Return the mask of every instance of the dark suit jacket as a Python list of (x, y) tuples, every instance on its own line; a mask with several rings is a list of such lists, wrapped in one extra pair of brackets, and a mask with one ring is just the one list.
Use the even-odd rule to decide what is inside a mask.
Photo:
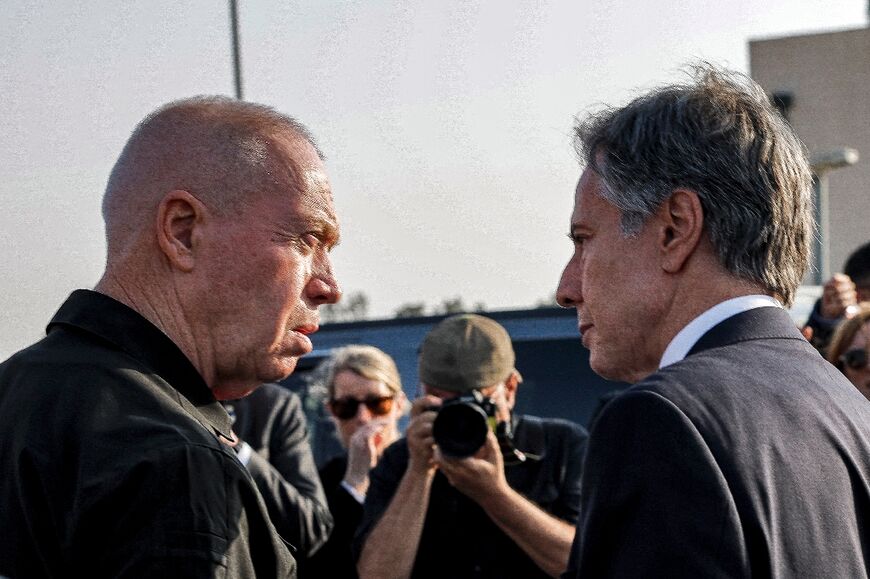
[(250, 445), (254, 451), (246, 466), (262, 495), (272, 521), (282, 538), (294, 547), (297, 559), (307, 557), (325, 543), (334, 524), (309, 445), (308, 430), (300, 399), (296, 394), (276, 384), (264, 384), (245, 398), (226, 403), (227, 407), (232, 408), (236, 417), (233, 429), (240, 439)]
[(870, 403), (805, 341), (784, 309), (764, 307), (730, 317), (704, 335), (685, 360), (662, 369), (609, 403), (595, 424), (588, 447), (581, 498), (581, 518), (568, 572), (563, 577), (850, 577), (867, 577), (870, 560)]

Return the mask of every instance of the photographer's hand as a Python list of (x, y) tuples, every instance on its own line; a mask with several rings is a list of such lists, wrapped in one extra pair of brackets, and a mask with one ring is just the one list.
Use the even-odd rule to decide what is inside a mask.
[(461, 492), (479, 504), (494, 493), (502, 493), (507, 491), (509, 487), (505, 477), (502, 454), (497, 439), (493, 433), (489, 432), (483, 446), (475, 455), (464, 458), (451, 458), (442, 455), (436, 446), (434, 460), (438, 467), (445, 475), (450, 483)]
[(419, 398), (413, 403), (410, 422), (406, 434), (409, 451), (409, 460), (408, 469), (418, 473), (433, 474), (436, 466), (433, 459), (435, 443), (432, 432), (433, 424), (437, 413), (431, 410), (432, 407), (437, 407), (441, 405), (441, 400), (436, 397), (427, 395)]

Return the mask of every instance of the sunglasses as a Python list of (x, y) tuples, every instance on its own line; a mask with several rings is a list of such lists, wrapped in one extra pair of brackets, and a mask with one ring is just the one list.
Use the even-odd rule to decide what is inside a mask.
[(393, 409), (394, 396), (385, 396), (383, 397), (370, 397), (360, 400), (350, 397), (335, 399), (330, 400), (329, 405), (332, 412), (338, 419), (347, 420), (356, 416), (360, 404), (364, 404), (371, 414), (377, 416), (383, 416), (389, 413)]
[(868, 354), (866, 350), (858, 348), (859, 349), (853, 349), (846, 352), (840, 357), (840, 361), (846, 366), (854, 370), (860, 370), (868, 366)]

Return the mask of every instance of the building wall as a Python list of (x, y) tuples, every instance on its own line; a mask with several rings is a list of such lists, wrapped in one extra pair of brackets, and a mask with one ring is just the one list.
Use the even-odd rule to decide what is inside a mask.
[(788, 90), (795, 97), (788, 118), (811, 154), (842, 147), (850, 147), (858, 150), (861, 157), (858, 164), (829, 172), (831, 236), (829, 250), (831, 272), (839, 271), (850, 252), (870, 239), (870, 28), (799, 36), (751, 41), (749, 45), (751, 75), (769, 93)]

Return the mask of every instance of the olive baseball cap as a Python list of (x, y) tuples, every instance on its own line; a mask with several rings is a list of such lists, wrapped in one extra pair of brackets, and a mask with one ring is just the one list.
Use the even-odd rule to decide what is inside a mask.
[(462, 314), (447, 318), (438, 324), (426, 335), (421, 346), (419, 360), (419, 379), (423, 384), (445, 390), (457, 392), (466, 392), (487, 387), (502, 382), (514, 371), (515, 356), (510, 337), (505, 329), (494, 320), (477, 314)]

